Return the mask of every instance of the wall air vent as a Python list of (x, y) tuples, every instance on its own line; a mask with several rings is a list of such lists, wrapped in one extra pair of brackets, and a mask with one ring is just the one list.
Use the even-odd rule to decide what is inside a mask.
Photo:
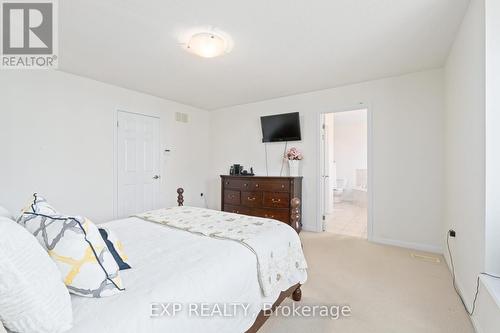
[(188, 123), (189, 118), (187, 113), (176, 112), (175, 115), (175, 120), (178, 122)]

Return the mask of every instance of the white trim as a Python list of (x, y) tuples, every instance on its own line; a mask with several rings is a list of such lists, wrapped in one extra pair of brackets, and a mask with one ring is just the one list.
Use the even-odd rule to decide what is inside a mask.
[(164, 180), (163, 173), (163, 164), (161, 150), (163, 139), (163, 134), (161, 122), (161, 118), (160, 114), (156, 113), (151, 114), (151, 113), (132, 112), (119, 108), (114, 111), (113, 118), (113, 153), (112, 151), (113, 157), (113, 213), (114, 219), (118, 219), (118, 171), (117, 173), (118, 161), (117, 157), (118, 151), (118, 142), (117, 137), (118, 133), (117, 129), (118, 117), (118, 113), (120, 112), (138, 115), (148, 117), (154, 118), (158, 119), (158, 145), (160, 149), (158, 151), (159, 157), (158, 155), (159, 172), (161, 176), (160, 180), (159, 195), (160, 198), (163, 197), (163, 184)]
[(373, 213), (374, 203), (373, 160), (373, 109), (368, 103), (360, 103), (359, 104), (342, 108), (337, 108), (333, 110), (327, 110), (318, 112), (317, 118), (318, 120), (316, 130), (317, 137), (316, 152), (318, 157), (316, 175), (316, 182), (318, 186), (318, 190), (317, 192), (318, 198), (316, 208), (316, 232), (322, 232), (322, 205), (321, 201), (322, 195), (321, 163), (320, 162), (322, 152), (321, 151), (322, 118), (324, 114), (361, 110), (366, 109), (367, 115), (367, 164), (368, 186), (368, 197), (367, 214), (368, 218), (367, 223), (367, 238), (369, 241), (373, 241), (374, 235), (374, 222)]
[(499, 309), (500, 309), (500, 280), (482, 274), (481, 276), (480, 274), (480, 280), (483, 285), (488, 293)]
[(410, 249), (426, 252), (434, 253), (439, 254), (443, 254), (443, 247), (433, 245), (418, 243), (409, 242), (397, 240), (383, 238), (374, 236), (371, 240), (372, 242), (381, 244), (386, 245), (395, 246)]
[(113, 168), (112, 172), (113, 178), (113, 196), (112, 200), (113, 204), (113, 215), (114, 219), (118, 219), (118, 203), (117, 199), (118, 195), (118, 174), (117, 170), (118, 164), (117, 158), (118, 150), (118, 146), (117, 148), (118, 142), (117, 137), (118, 133), (117, 130), (118, 116), (119, 108), (113, 112), (113, 122), (112, 126), (113, 136), (113, 149), (112, 153), (113, 159)]

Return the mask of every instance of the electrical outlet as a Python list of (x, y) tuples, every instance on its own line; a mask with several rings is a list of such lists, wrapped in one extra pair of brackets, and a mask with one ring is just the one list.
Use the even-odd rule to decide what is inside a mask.
[(454, 238), (455, 236), (456, 238), (456, 231), (452, 229), (450, 229), (449, 232), (449, 236)]

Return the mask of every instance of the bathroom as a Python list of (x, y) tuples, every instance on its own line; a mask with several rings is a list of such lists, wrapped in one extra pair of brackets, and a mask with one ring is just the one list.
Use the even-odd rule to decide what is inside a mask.
[(341, 235), (367, 239), (368, 201), (368, 140), (367, 109), (330, 113), (325, 114), (325, 167), (327, 171), (327, 188), (325, 210), (325, 220), (324, 227), (325, 231)]

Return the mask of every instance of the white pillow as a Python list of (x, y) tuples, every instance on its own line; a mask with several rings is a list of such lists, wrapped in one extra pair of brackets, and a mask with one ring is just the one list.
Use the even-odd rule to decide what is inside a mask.
[(4, 217), (8, 218), (12, 220), (14, 220), (14, 218), (12, 214), (5, 208), (1, 206), (0, 207), (0, 217)]
[(117, 263), (108, 249), (97, 227), (88, 218), (77, 216), (67, 216), (59, 214), (55, 209), (50, 206), (44, 198), (34, 194), (31, 204), (26, 207), (17, 221), (32, 233), (54, 261), (62, 274), (64, 282), (71, 293), (82, 296), (96, 298), (114, 295), (124, 290)]
[(72, 325), (72, 308), (70, 296), (63, 282), (59, 271), (54, 263), (32, 234), (13, 221), (4, 217), (0, 217), (0, 319), (6, 328), (14, 332), (26, 332), (57, 333), (69, 330)]

